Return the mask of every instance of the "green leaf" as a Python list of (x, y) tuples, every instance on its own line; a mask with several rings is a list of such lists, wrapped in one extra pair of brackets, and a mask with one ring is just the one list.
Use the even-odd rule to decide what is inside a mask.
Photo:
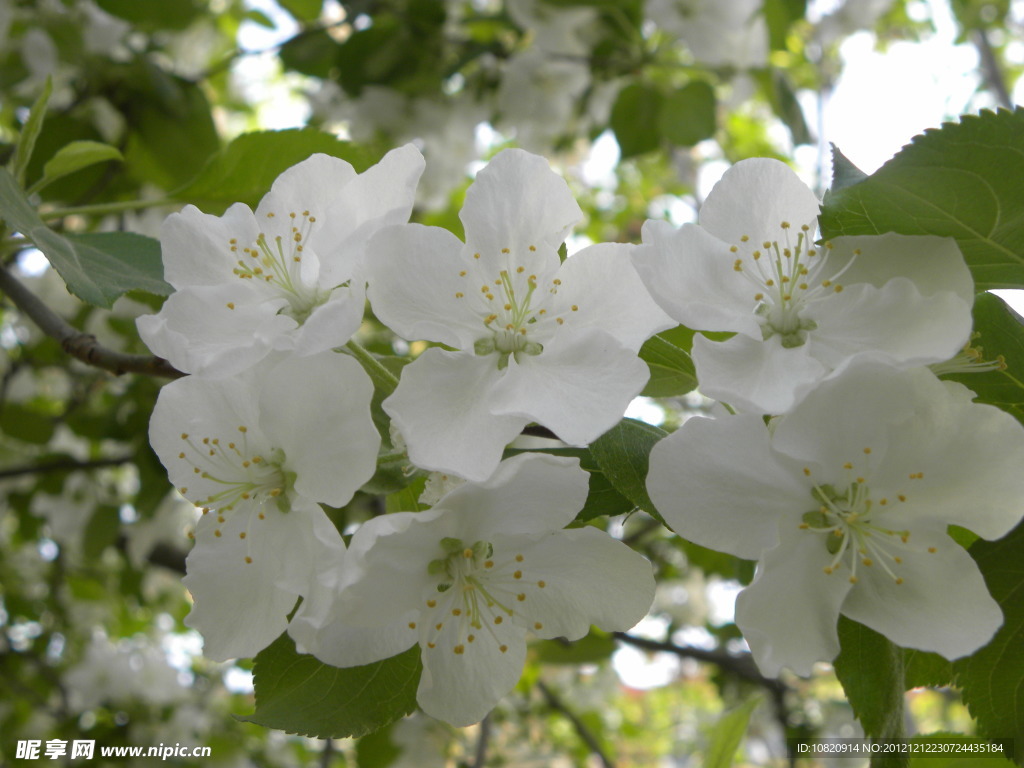
[(163, 271), (159, 243), (154, 239), (128, 232), (110, 232), (63, 236), (45, 226), (6, 169), (0, 169), (0, 215), (12, 228), (33, 241), (62, 277), (72, 293), (88, 303), (109, 308), (117, 297), (130, 290), (141, 290), (160, 295), (168, 295), (172, 289), (162, 278)]
[(792, 85), (786, 73), (779, 69), (762, 70), (758, 75), (764, 92), (770, 103), (775, 114), (780, 118), (790, 131), (794, 144), (811, 144), (813, 140), (803, 114), (803, 110), (797, 99)]
[(100, 505), (93, 512), (84, 530), (83, 541), (83, 553), (88, 561), (96, 561), (107, 547), (115, 543), (121, 531), (119, 512), (117, 507), (110, 505)]
[(908, 690), (915, 687), (943, 687), (948, 686), (952, 683), (954, 675), (952, 663), (937, 653), (927, 652), (915, 649), (903, 649), (903, 662), (905, 673), (905, 686)]
[(650, 451), (659, 440), (667, 435), (663, 429), (627, 417), (591, 444), (590, 451), (602, 471), (617, 491), (643, 510), (662, 521), (649, 496), (646, 487)]
[(647, 340), (640, 349), (639, 356), (650, 368), (650, 379), (641, 394), (650, 397), (668, 397), (684, 394), (693, 390), (697, 385), (694, 365), (689, 352), (669, 341), (661, 335), (656, 335)]
[(806, 12), (806, 0), (765, 0), (763, 10), (769, 31), (770, 46), (772, 50), (787, 50), (786, 40), (790, 26), (797, 20), (803, 18)]
[(659, 148), (661, 137), (659, 129), (664, 98), (656, 88), (642, 83), (634, 83), (623, 88), (619, 93), (611, 111), (609, 124), (613, 131), (620, 148), (622, 158), (628, 158)]
[(310, 655), (298, 654), (290, 637), (285, 633), (256, 656), (254, 667), (256, 712), (239, 720), (315, 738), (358, 737), (376, 730), (413, 711), (416, 706), (416, 693), (422, 668), (418, 644), (398, 656), (368, 665), (342, 669), (329, 666)]
[(716, 103), (714, 89), (705, 81), (693, 81), (684, 87), (670, 94), (665, 100), (659, 116), (659, 131), (670, 141), (679, 146), (692, 146), (705, 139), (712, 137), (717, 126)]
[(616, 489), (604, 473), (595, 468), (588, 469), (589, 477), (588, 495), (584, 506), (577, 515), (574, 522), (579, 523), (584, 523), (601, 516), (611, 517), (627, 513), (635, 509), (636, 505), (620, 493)]
[(315, 77), (328, 78), (336, 66), (339, 53), (339, 44), (325, 31), (319, 30), (298, 36), (286, 42), (280, 49), (279, 57), (283, 66), (293, 71)]
[(1024, 423), (1024, 320), (998, 297), (989, 293), (978, 295), (974, 308), (974, 335), (970, 344), (984, 361), (994, 361), (1000, 356), (1005, 362), (1006, 370), (953, 374), (948, 377), (963, 384), (977, 393), (980, 402), (996, 405), (1012, 414)]
[(762, 701), (761, 695), (754, 695), (740, 705), (725, 713), (711, 730), (708, 747), (704, 757), (703, 768), (731, 768), (737, 750), (747, 730), (752, 713)]
[(406, 749), (398, 746), (391, 739), (392, 726), (386, 726), (359, 739), (355, 746), (357, 768), (389, 768)]
[(1024, 655), (1019, 650), (1024, 647), (1024, 523), (996, 542), (980, 540), (968, 550), (978, 565), (991, 595), (999, 604), (1004, 614), (1004, 623), (987, 645), (969, 657), (953, 662), (958, 684), (970, 712), (977, 722), (979, 735), (994, 739), (1011, 738), (1015, 739), (1013, 760), (1024, 765), (1024, 685)]
[[(860, 721), (867, 736), (876, 739), (901, 738), (905, 681), (902, 650), (875, 631), (841, 615), (839, 619), (838, 630), (841, 650), (833, 665), (855, 715)], [(887, 765), (900, 765), (895, 762)]]
[(420, 503), (419, 498), (425, 488), (427, 477), (423, 476), (415, 479), (412, 483), (397, 491), (389, 494), (385, 498), (385, 512), (390, 513), (405, 511), (419, 512), (426, 509), (428, 505)]
[(323, 0), (278, 0), (279, 4), (294, 17), (297, 21), (314, 21), (318, 19), (321, 13), (323, 4)]
[(242, 202), (254, 208), (280, 173), (315, 153), (322, 153), (341, 158), (351, 163), (357, 172), (361, 172), (379, 160), (380, 156), (363, 147), (340, 140), (330, 134), (313, 129), (287, 129), (289, 130), (256, 132), (241, 135), (216, 155), (195, 180), (175, 193), (176, 198), (194, 203), (207, 212), (219, 213), (235, 202)]
[(593, 627), (589, 634), (579, 640), (570, 642), (563, 639), (539, 641), (531, 645), (531, 649), (536, 655), (538, 662), (550, 664), (567, 664), (571, 665), (600, 662), (609, 658), (617, 648), (616, 640), (609, 634)]
[(0, 433), (11, 438), (32, 444), (43, 445), (47, 444), (53, 436), (55, 425), (53, 418), (14, 402), (5, 402), (0, 413)]
[(44, 166), (43, 178), (35, 186), (36, 190), (59, 178), (70, 174), (95, 164), (112, 160), (124, 160), (121, 152), (115, 147), (95, 141), (74, 141), (60, 149)]
[(202, 11), (202, 7), (194, 0), (175, 0), (171, 3), (164, 0), (97, 0), (97, 5), (108, 13), (126, 20), (147, 31), (185, 30)]
[(964, 255), (979, 289), (1024, 287), (1024, 202), (1020, 193), (1020, 179), (1024, 177), (1024, 109), (984, 111), (978, 116), (963, 116), (959, 123), (947, 123), (916, 137), (893, 158), (867, 179), (827, 196), (820, 220), (824, 236), (869, 235), (895, 232), (907, 235), (933, 235), (954, 237)]
[(832, 183), (828, 195), (860, 182), (867, 178), (866, 174), (854, 165), (839, 149), (835, 144), (830, 144), (832, 164)]
[(24, 187), (26, 170), (31, 159), (35, 146), (36, 141), (42, 128), (49, 99), (52, 93), (52, 80), (48, 75), (43, 90), (31, 109), (20, 135), (10, 166), (10, 171), (17, 183), (18, 187)]

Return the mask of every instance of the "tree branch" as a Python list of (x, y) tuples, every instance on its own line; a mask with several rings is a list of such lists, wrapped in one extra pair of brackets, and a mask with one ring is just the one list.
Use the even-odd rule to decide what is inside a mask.
[(708, 650), (687, 646), (680, 646), (670, 642), (654, 640), (629, 634), (624, 632), (613, 632), (613, 636), (621, 642), (650, 651), (668, 652), (683, 658), (689, 658), (716, 665), (725, 672), (739, 678), (763, 687), (771, 695), (779, 721), (785, 730), (788, 725), (789, 715), (785, 700), (789, 687), (782, 681), (766, 677), (759, 672), (750, 655), (735, 655), (719, 650)]
[(491, 713), (488, 713), (479, 724), (479, 733), (476, 747), (474, 760), (472, 768), (485, 768), (491, 727)]
[(986, 30), (981, 28), (971, 30), (971, 36), (978, 51), (984, 77), (988, 86), (995, 94), (1000, 104), (1011, 111), (1014, 107), (1013, 101), (1008, 89), (1001, 67)]
[(605, 753), (595, 737), (586, 726), (543, 681), (538, 680), (536, 685), (550, 707), (561, 714), (569, 720), (580, 738), (598, 759), (604, 768), (615, 768), (614, 764)]
[(85, 470), (119, 465), (134, 461), (135, 456), (123, 456), (83, 461), (67, 458), (36, 464), (0, 469), (0, 480), (19, 476), (62, 471)]
[(107, 349), (99, 344), (94, 336), (77, 330), (58, 315), (30, 291), (5, 268), (0, 267), (0, 288), (22, 312), (37, 324), (42, 331), (59, 342), (65, 352), (87, 364), (119, 375), (129, 372), (167, 378), (179, 378), (185, 375), (162, 358), (151, 356), (126, 354)]

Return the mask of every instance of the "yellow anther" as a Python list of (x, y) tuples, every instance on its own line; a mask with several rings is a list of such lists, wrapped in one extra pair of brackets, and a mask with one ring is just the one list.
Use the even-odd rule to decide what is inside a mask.
[(742, 270), (742, 260), (740, 259), (735, 259), (733, 267), (734, 271), (741, 272)]
[(507, 645), (502, 644), (504, 645), (499, 646), (499, 649), (501, 653), (505, 653), (508, 649)]
[(433, 649), (436, 648), (436, 644), (432, 642), (428, 642), (428, 644), (427, 644), (429, 649)]
[(772, 279), (770, 279), (766, 281), (765, 285), (768, 287), (772, 287), (775, 285), (775, 281)]
[(848, 462), (843, 463), (843, 468), (849, 470), (853, 468), (853, 467), (852, 463)]
[(221, 531), (218, 529), (217, 528), (214, 532), (215, 537), (221, 537), (222, 535)]
[[(518, 266), (520, 267), (517, 267), (516, 272), (520, 274), (524, 272), (525, 270), (526, 269), (522, 266)], [(533, 246), (531, 246), (531, 249), (533, 249)]]
[(823, 568), (823, 572), (827, 575), (831, 575), (834, 571), (835, 570), (831, 567), (827, 566)]
[(225, 305), (229, 310), (233, 310), (235, 308), (235, 304), (233, 302), (229, 302)]
[(832, 282), (831, 281), (826, 279), (822, 281), (821, 285), (823, 286), (821, 287), (827, 287), (831, 286)]
[(474, 253), (473, 256), (474, 259), (479, 259), (481, 258), (481, 254), (479, 253)]
[(543, 580), (539, 580), (536, 585), (540, 588), (545, 588), (547, 583)]
[(242, 433), (246, 433), (247, 431), (247, 427), (245, 426), (239, 426), (238, 429), (238, 431)]
[(757, 250), (755, 250), (752, 255), (753, 259), (755, 260), (759, 260), (761, 256), (761, 251)]
[(501, 253), (506, 254), (510, 253), (510, 249), (508, 248), (502, 248), (501, 251)]
[(897, 498), (902, 502), (905, 502), (907, 497), (903, 494), (898, 494)]
[(563, 318), (559, 317), (560, 318), (556, 318), (556, 322), (560, 325), (564, 324), (564, 322)]
[(834, 293), (838, 293), (842, 292), (844, 286), (840, 285), (836, 285), (834, 288)]
[(811, 471), (808, 467), (804, 467), (803, 470), (803, 474), (804, 472), (805, 476), (809, 476), (811, 475)]
[(513, 575), (514, 579), (521, 579), (523, 574), (522, 575), (522, 571), (516, 570)]
[(484, 567), (488, 569), (493, 568), (494, 564), (493, 560), (488, 560), (484, 562)]
[(740, 241), (745, 243), (749, 241), (749, 236), (745, 234), (741, 236)]
[(807, 283), (800, 283), (798, 287), (802, 290), (807, 290), (808, 288), (809, 287)]
[(534, 625), (534, 629), (536, 630), (540, 630), (543, 628), (543, 624), (540, 622), (535, 622)]
[(757, 293), (754, 297), (755, 301), (759, 301), (763, 300), (765, 294), (761, 293)]
[(473, 556), (473, 550), (470, 548), (465, 548), (463, 552), (463, 557), (467, 559), (471, 559)]
[(578, 305), (574, 305), (576, 304), (572, 305), (571, 306), (571, 311), (577, 312), (579, 309)]
[(857, 584), (858, 580), (856, 576), (850, 576), (848, 581), (852, 584)]
[(899, 577), (898, 576), (895, 580), (895, 584), (900, 585), (904, 583), (904, 582), (903, 578)]
[(536, 251), (536, 247), (534, 245), (530, 245), (528, 248), (531, 252), (535, 252)]
[(879, 505), (884, 506), (888, 504), (888, 502), (887, 498), (883, 498), (879, 500)]
[(435, 625), (435, 629), (438, 631), (439, 631), (443, 628), (443, 624), (444, 623), (440, 622)]
[(464, 653), (464, 646), (461, 644), (454, 646), (454, 653), (460, 655)]
[(937, 551), (936, 547), (935, 547), (931, 546), (933, 547), (928, 547), (927, 551), (930, 553), (934, 553)]
[(503, 617), (499, 615), (494, 617), (494, 624), (499, 625), (503, 623)]
[(470, 633), (467, 637), (467, 642), (470, 643), (474, 642), (475, 638), (475, 635), (471, 634)]
[(524, 558), (524, 556), (518, 553), (515, 557), (516, 562), (523, 562)]
[(507, 311), (512, 309), (512, 305), (507, 303), (504, 305), (504, 309)]
[(790, 223), (786, 221), (782, 221), (780, 225), (782, 229), (789, 229), (790, 227)]
[(801, 229), (804, 233), (805, 232), (809, 231), (809, 226), (805, 224), (803, 225), (801, 225)]
[(457, 608), (453, 608), (451, 612), (453, 616), (460, 616), (462, 613), (461, 609)]
[(517, 596), (517, 601), (521, 602), (525, 601), (526, 597), (527, 596), (523, 593), (519, 593)]
[(738, 250), (737, 246), (733, 245), (729, 249), (731, 253), (735, 253), (739, 251)]
[(456, 292), (455, 295), (456, 298), (462, 298), (464, 297), (464, 293), (462, 292)]
[(863, 558), (862, 562), (864, 566), (869, 566), (869, 567), (873, 565), (873, 561), (869, 558)]
[(561, 285), (561, 280), (557, 278), (556, 278), (552, 281), (554, 285)]
[(254, 561), (252, 559), (250, 556), (246, 556), (244, 559), (245, 563), (250, 564)]

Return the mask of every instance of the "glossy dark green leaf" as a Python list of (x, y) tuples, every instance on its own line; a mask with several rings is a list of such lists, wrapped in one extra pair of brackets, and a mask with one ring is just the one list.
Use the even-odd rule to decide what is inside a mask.
[(827, 196), (820, 221), (824, 236), (871, 235), (893, 232), (909, 235), (931, 235), (955, 237), (979, 289), (1024, 287), (1024, 200), (1020, 192), (1020, 179), (1024, 177), (1024, 108), (962, 117), (959, 123), (947, 123), (916, 137), (895, 156), (867, 179)]
[(256, 656), (254, 667), (256, 710), (254, 714), (238, 719), (267, 727), (316, 738), (335, 738), (358, 737), (376, 730), (413, 711), (416, 706), (416, 693), (422, 667), (418, 644), (399, 655), (370, 665), (341, 669), (324, 664), (313, 656), (296, 653), (294, 642), (285, 633)]
[(660, 520), (662, 520), (649, 496), (646, 487), (646, 480), (649, 464), (649, 454), (654, 445), (667, 434), (663, 429), (627, 417), (592, 443), (589, 449), (602, 471), (616, 490), (638, 507)]

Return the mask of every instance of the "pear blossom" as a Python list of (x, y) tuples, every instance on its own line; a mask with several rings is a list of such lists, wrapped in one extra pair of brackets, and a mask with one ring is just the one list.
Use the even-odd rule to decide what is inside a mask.
[(160, 232), (166, 279), (175, 289), (158, 314), (145, 316), (136, 321), (140, 335), (149, 348), (183, 371), (211, 376), (229, 376), (253, 365), (275, 349), (307, 356), (345, 344), (361, 323), (365, 299), (361, 268), (368, 238), (381, 227), (409, 220), (416, 183), (423, 169), (422, 155), (408, 145), (388, 153), (377, 165), (358, 175), (347, 161), (319, 153), (281, 173), (254, 212), (241, 202), (230, 207), (221, 217), (205, 214), (190, 205), (167, 218)]
[(385, 228), (370, 243), (375, 255), (368, 263), (369, 297), (377, 317), (404, 338), (437, 341), (454, 349), (429, 348), (404, 369), (397, 389), (383, 404), (407, 442), (410, 459), (419, 466), (479, 481), (486, 479), (499, 463), (503, 448), (531, 421), (540, 422), (568, 444), (585, 445), (613, 426), (648, 379), (648, 368), (635, 354), (645, 338), (674, 324), (653, 302), (630, 263), (628, 245), (604, 244), (589, 246), (560, 264), (557, 249), (582, 214), (565, 183), (540, 157), (515, 149), (501, 151), (479, 174), (469, 190), (460, 216), (466, 232), (466, 244), (444, 229), (411, 224)]
[(787, 412), (809, 389), (852, 356), (868, 353), (902, 368), (941, 362), (953, 357), (969, 341), (974, 281), (953, 239), (899, 236), (841, 237), (819, 245), (814, 242), (819, 201), (789, 167), (778, 161), (760, 158), (737, 162), (714, 188), (700, 210), (699, 224), (685, 224), (678, 230), (665, 222), (649, 220), (643, 227), (643, 244), (634, 251), (634, 265), (657, 302), (677, 321), (696, 330), (732, 332), (736, 335), (719, 343), (698, 334), (694, 339), (693, 356), (702, 393), (742, 410), (776, 414)]
[(180, 494), (202, 509), (195, 531), (196, 544), (188, 556), (185, 583), (196, 601), (185, 623), (204, 634), (206, 655), (217, 660), (255, 655), (287, 627), (287, 617), (321, 568), (344, 557), (344, 543), (318, 502), (341, 507), (374, 472), (381, 439), (370, 417), (371, 381), (353, 359), (329, 352), (306, 357), (277, 354), (236, 377), (212, 380), (191, 376), (169, 383), (160, 392), (150, 424), (150, 442)]
[(881, 633), (900, 646), (932, 651), (954, 660), (986, 644), (1003, 620), (972, 557), (946, 533), (949, 525), (959, 525), (986, 539), (1000, 539), (1024, 517), (1024, 426), (997, 407), (972, 402), (973, 393), (958, 383), (940, 381), (926, 368), (900, 370), (876, 360), (856, 359), (825, 380), (787, 415), (775, 418), (768, 427), (757, 414), (692, 419), (652, 449), (647, 488), (660, 513), (678, 534), (699, 544), (759, 562), (754, 580), (737, 598), (736, 619), (762, 672), (775, 677), (783, 667), (808, 676), (814, 662), (831, 660), (839, 651), (837, 624), (840, 613)]
[[(373, 518), (357, 530), (350, 543), (347, 574), (331, 595), (312, 595), (314, 608), (296, 617), (290, 630), (300, 650), (314, 654), (326, 663), (342, 667), (365, 664), (400, 653), (418, 643), (424, 665), (416, 700), (427, 714), (460, 727), (479, 721), (517, 682), (524, 666), (527, 637), (580, 639), (594, 624), (606, 630), (627, 630), (643, 617), (651, 604), (655, 589), (651, 564), (624, 544), (592, 526), (563, 530), (585, 503), (589, 482), (577, 459), (539, 454), (521, 454), (502, 463), (488, 482), (464, 484), (442, 498), (432, 510), (417, 513), (403, 512)], [(352, 639), (363, 631), (363, 642)]]

